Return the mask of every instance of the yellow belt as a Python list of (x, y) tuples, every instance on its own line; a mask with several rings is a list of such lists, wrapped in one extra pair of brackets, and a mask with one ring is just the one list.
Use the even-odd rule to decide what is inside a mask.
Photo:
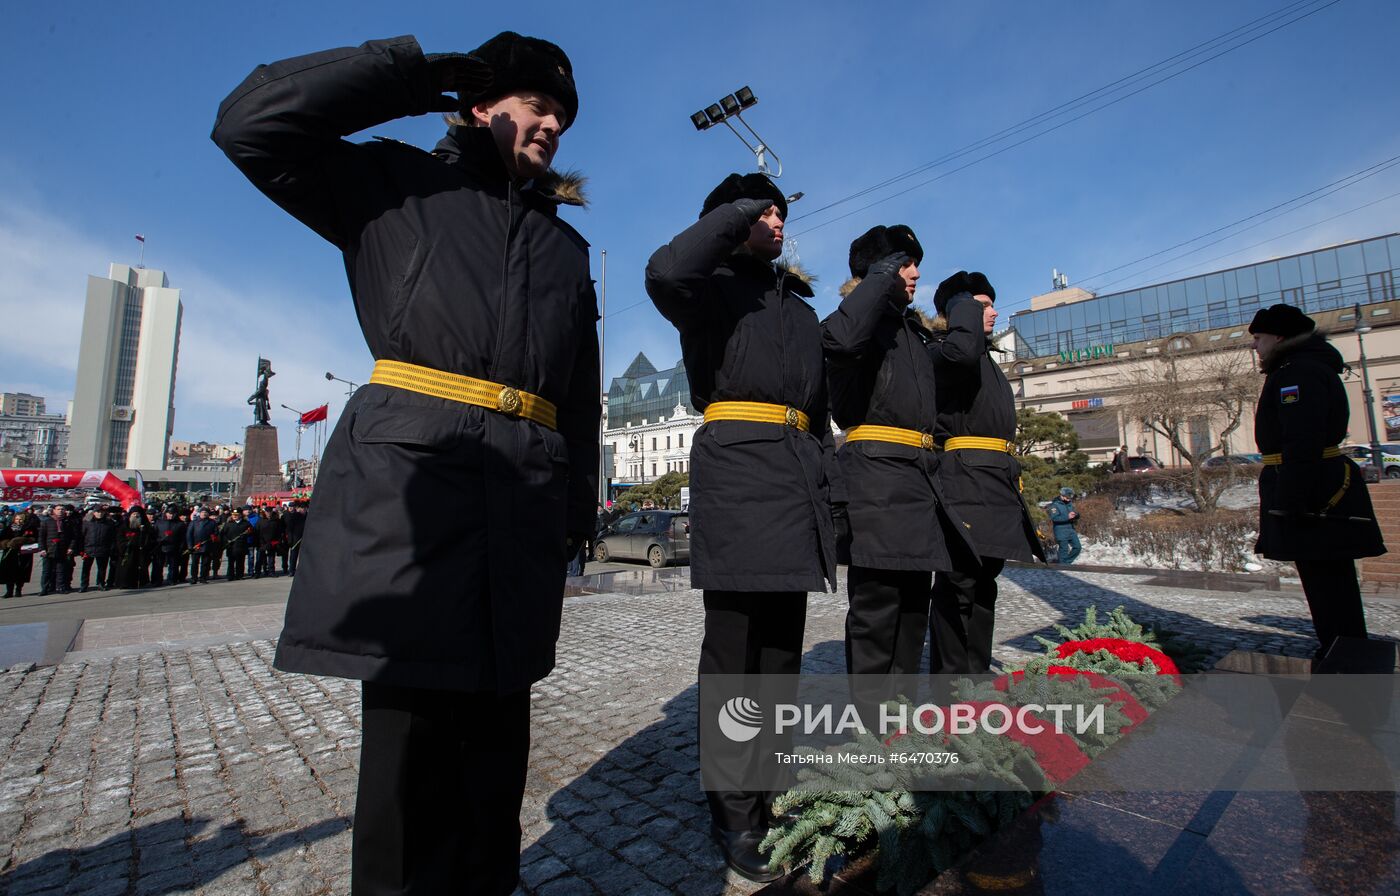
[(941, 447), (945, 451), (965, 449), (977, 449), (997, 451), (1007, 453), (1012, 453), (1012, 444), (1006, 440), (996, 438), (966, 436), (947, 439)]
[[(1262, 455), (1262, 462), (1266, 465), (1279, 465), (1283, 462), (1281, 453), (1275, 453)], [(1321, 455), (1322, 459), (1328, 459), (1342, 456), (1343, 453), (1339, 447), (1329, 447), (1323, 449)]]
[(556, 406), (547, 400), (512, 387), (463, 375), (450, 373), (408, 363), (388, 360), (377, 360), (369, 382), (481, 407), (504, 414), (528, 419), (552, 429), (556, 429)]
[(766, 403), (737, 401), (721, 401), (712, 403), (705, 408), (703, 418), (706, 423), (717, 420), (732, 420), (778, 424), (794, 427), (804, 432), (810, 432), (810, 421), (808, 415), (795, 408)]
[(935, 443), (932, 435), (912, 430), (877, 425), (863, 424), (850, 429), (846, 435), (846, 442), (863, 441), (875, 441), (899, 444), (931, 451), (935, 450)]

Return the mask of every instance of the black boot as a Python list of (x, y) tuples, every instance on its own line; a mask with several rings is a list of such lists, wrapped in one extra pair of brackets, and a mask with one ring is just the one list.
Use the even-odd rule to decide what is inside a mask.
[(711, 834), (722, 853), (729, 868), (742, 877), (755, 882), (771, 882), (783, 876), (781, 869), (770, 868), (767, 860), (758, 848), (766, 833), (764, 830), (738, 831), (724, 831), (712, 825)]

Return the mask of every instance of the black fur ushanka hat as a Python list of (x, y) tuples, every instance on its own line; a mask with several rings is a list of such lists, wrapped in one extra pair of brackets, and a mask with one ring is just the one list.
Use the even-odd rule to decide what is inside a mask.
[(934, 296), (935, 311), (940, 314), (945, 313), (947, 304), (952, 297), (964, 292), (974, 295), (986, 295), (995, 303), (995, 291), (985, 275), (980, 272), (960, 271), (940, 282)]
[(759, 173), (740, 174), (731, 172), (705, 199), (700, 213), (702, 217), (721, 205), (733, 202), (741, 198), (762, 199), (769, 199), (777, 206), (780, 217), (785, 221), (788, 213), (787, 198), (766, 175)]
[(850, 273), (853, 278), (864, 278), (871, 265), (892, 254), (902, 253), (910, 257), (917, 264), (922, 262), (924, 255), (921, 245), (911, 228), (903, 224), (890, 226), (876, 225), (851, 243), (849, 254)]
[(490, 39), (469, 54), (488, 64), (493, 72), (490, 84), (477, 95), (460, 97), (464, 108), (517, 91), (538, 91), (555, 99), (564, 107), (567, 119), (563, 126), (566, 130), (576, 120), (579, 101), (569, 58), (557, 45), (539, 38), (527, 37), (511, 31), (505, 31)]
[(1316, 329), (1315, 321), (1295, 306), (1280, 303), (1257, 311), (1248, 328), (1250, 334), (1270, 334), (1285, 338), (1311, 333)]

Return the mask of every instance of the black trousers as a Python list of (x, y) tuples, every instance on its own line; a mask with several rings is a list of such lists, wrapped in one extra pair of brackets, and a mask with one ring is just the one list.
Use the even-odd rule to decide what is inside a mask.
[(227, 578), (231, 581), (243, 578), (245, 574), (246, 554), (240, 555), (228, 553), (228, 571)]
[(294, 575), (296, 571), (300, 552), (299, 542), (289, 549), (287, 556), (287, 562), (286, 570), (289, 575)]
[(997, 591), (997, 579), (1004, 566), (1004, 559), (986, 557), (976, 558), (962, 542), (949, 539), (949, 546), (954, 572), (935, 572), (932, 594), (930, 671), (934, 674), (971, 674), (984, 673), (990, 670)]
[(105, 587), (111, 584), (109, 572), (109, 557), (98, 557), (84, 556), (81, 563), (80, 580), (80, 588), (84, 589), (88, 588), (93, 565), (96, 564), (97, 574), (97, 587)]
[(929, 622), (931, 572), (921, 571), (876, 569), (852, 565), (848, 571), (848, 611), (846, 619), (845, 638), (848, 673), (858, 675), (917, 674)]
[(1350, 558), (1318, 557), (1295, 560), (1320, 647), (1317, 653), (1318, 657), (1324, 656), (1337, 637), (1367, 638), (1367, 632), (1354, 561)]
[[(704, 594), (705, 620), (699, 667), (699, 675), (720, 674), (726, 675), (747, 674), (797, 675), (800, 671), (805, 623), (806, 592), (741, 592), (706, 590)], [(739, 791), (705, 791), (713, 821), (721, 830), (734, 831), (755, 830), (768, 826), (769, 805), (774, 794)]]
[(166, 570), (166, 584), (173, 585), (178, 583), (183, 579), (180, 574), (181, 552), (177, 548), (175, 551), (164, 554)]
[(72, 565), (70, 560), (66, 555), (52, 558), (45, 554), (42, 561), (41, 578), (41, 594), (54, 593), (69, 590), (71, 586)]
[(521, 834), (519, 816), (525, 785), (530, 739), (530, 694), (528, 689), (504, 695), (403, 688), (365, 682), (362, 690), (363, 732), (358, 794), (352, 834), (352, 896), (403, 896), (423, 894), (510, 894), (518, 884)]
[(210, 577), (212, 562), (212, 551), (207, 551), (191, 554), (193, 574), (192, 578), (196, 581), (203, 583), (208, 582)]

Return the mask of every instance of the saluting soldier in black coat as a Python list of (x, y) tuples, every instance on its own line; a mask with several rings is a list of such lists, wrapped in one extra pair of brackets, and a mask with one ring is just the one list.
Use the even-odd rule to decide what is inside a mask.
[(1016, 411), (1012, 388), (997, 363), (992, 360), (990, 337), (996, 321), (995, 291), (983, 273), (961, 271), (940, 283), (934, 297), (937, 333), (930, 347), (937, 380), (938, 429), (936, 436), (941, 449), (940, 480), (950, 518), (964, 538), (948, 538), (952, 569), (934, 576), (931, 634), (931, 670), (937, 674), (968, 674), (986, 672), (990, 667), (998, 578), (1006, 560), (1026, 561), (1045, 556), (1020, 494), (1020, 466), (1011, 450), (1016, 431)]
[(1320, 644), (1314, 660), (1323, 658), (1337, 637), (1365, 638), (1367, 633), (1354, 560), (1387, 552), (1360, 469), (1337, 449), (1346, 436), (1350, 417), (1349, 405), (1340, 376), (1345, 367), (1340, 354), (1316, 329), (1314, 321), (1293, 305), (1277, 304), (1257, 312), (1249, 328), (1266, 379), (1255, 413), (1255, 439), (1264, 461), (1259, 484), (1260, 522), (1256, 552), (1270, 559), (1295, 562)]
[[(596, 490), (599, 415), (597, 311), (585, 240), (558, 216), (559, 204), (582, 204), (577, 183), (548, 170), (563, 133), (576, 119), (578, 98), (568, 57), (552, 43), (505, 31), (470, 54), (424, 54), (411, 36), (314, 54), (258, 68), (222, 105), (213, 138), (259, 189), (342, 251), (359, 322), (376, 364), (371, 381), (350, 399), (325, 452), (275, 662), (280, 670), (362, 679), (364, 723), (352, 866), (354, 893), (510, 892), (518, 882), (519, 814), (527, 767), (530, 686), (552, 670), (561, 616), (566, 557), (591, 533)], [(432, 111), (455, 111), (457, 121), (432, 154), (391, 140), (355, 145), (341, 138), (386, 121)]]
[[(835, 580), (835, 541), (830, 507), (835, 476), (819, 322), (807, 301), (813, 293), (804, 280), (773, 263), (780, 254), (787, 199), (766, 176), (732, 174), (710, 193), (703, 205), (700, 220), (653, 253), (646, 270), (646, 289), (660, 312), (678, 329), (694, 406), (705, 415), (691, 450), (691, 581), (704, 591), (705, 629), (699, 674), (796, 673), (800, 670), (807, 591), (822, 590)], [(757, 848), (770, 820), (764, 793), (709, 790), (715, 836), (733, 870), (753, 880), (777, 877)]]
[(939, 525), (936, 384), (928, 347), (934, 337), (911, 306), (924, 253), (913, 231), (904, 225), (874, 227), (851, 243), (849, 261), (852, 279), (842, 288), (843, 301), (822, 324), (833, 417), (846, 436), (838, 455), (849, 503), (849, 546), (842, 544), (848, 564), (847, 672), (860, 675), (916, 674), (929, 622), (930, 587), (933, 570), (950, 568), (943, 527)]

